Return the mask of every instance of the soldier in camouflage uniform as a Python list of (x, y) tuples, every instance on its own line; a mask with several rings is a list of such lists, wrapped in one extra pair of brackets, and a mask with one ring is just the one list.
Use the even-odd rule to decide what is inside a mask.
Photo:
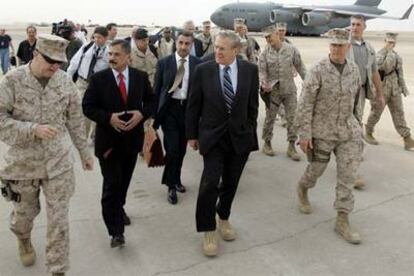
[[(402, 59), (394, 49), (396, 42), (397, 33), (387, 33), (385, 40), (386, 43), (384, 48), (377, 53), (377, 63), (379, 71), (383, 73), (383, 89), (385, 98), (385, 102), (389, 109), (393, 120), (394, 125), (398, 133), (403, 137), (405, 149), (408, 150), (414, 148), (414, 141), (411, 137), (410, 132), (405, 119), (402, 100), (402, 94), (406, 97), (409, 93), (404, 79)], [(378, 145), (378, 141), (374, 138), (373, 134), (375, 125), (378, 123), (385, 107), (378, 107), (375, 102), (371, 102), (371, 112), (367, 121), (365, 139), (367, 143), (374, 145)]]
[[(280, 40), (283, 42), (287, 43), (293, 47), (298, 51), (295, 46), (293, 46), (292, 42), (288, 39), (286, 38), (287, 30), (287, 23), (285, 22), (279, 22), (277, 23), (276, 24), (276, 29), (279, 35)], [(277, 116), (278, 115), (281, 119), (281, 123), (282, 127), (287, 127), (287, 123), (285, 115), (285, 109), (282, 103), (279, 108)], [(294, 76), (295, 77), (296, 77), (298, 73), (294, 67), (294, 65), (292, 68)]]
[(331, 37), (329, 58), (325, 58), (316, 64), (310, 71), (304, 83), (295, 123), (298, 128), (301, 149), (307, 154), (309, 163), (298, 184), (299, 209), (302, 213), (309, 214), (312, 210), (308, 197), (308, 189), (313, 188), (319, 178), (325, 170), (329, 162), (332, 153), (336, 155), (337, 171), (336, 200), (334, 206), (338, 213), (334, 230), (347, 241), (354, 244), (360, 243), (361, 239), (358, 233), (350, 228), (348, 214), (352, 212), (354, 205), (353, 188), (355, 177), (355, 173), (360, 163), (361, 158), (362, 130), (361, 117), (357, 117), (358, 101), (358, 94), (361, 88), (361, 81), (357, 65), (346, 58), (346, 53), (349, 49), (349, 31), (342, 29), (333, 29), (327, 34)]
[(42, 188), (46, 200), (47, 228), (46, 264), (48, 271), (55, 275), (63, 275), (69, 269), (69, 222), (68, 217), (69, 201), (74, 192), (75, 180), (73, 168), (72, 145), (74, 144), (80, 154), (84, 169), (93, 170), (93, 158), (87, 147), (79, 94), (73, 82), (59, 67), (66, 59), (65, 49), (68, 42), (60, 37), (49, 35), (39, 36), (33, 60), (28, 64), (10, 72), (0, 82), (0, 140), (10, 147), (5, 157), (6, 165), (0, 171), (0, 177), (4, 183), (8, 184), (13, 192), (21, 195), (21, 202), (14, 202), (14, 208), (10, 217), (10, 228), (16, 234), (18, 241), (20, 258), (23, 265), (29, 266), (34, 264), (36, 257), (35, 251), (31, 242), (31, 234), (34, 219), (40, 212), (39, 192)]
[(149, 46), (149, 39), (147, 30), (143, 29), (138, 29), (136, 32), (134, 37), (135, 43), (134, 47), (132, 47), (131, 56), (132, 61), (130, 65), (132, 67), (147, 73), (152, 87), (153, 87), (154, 83), (154, 78), (156, 69), (157, 59), (150, 49)]
[(204, 21), (203, 24), (203, 32), (195, 37), (203, 43), (203, 57), (207, 56), (210, 54), (214, 53), (214, 39), (211, 34), (210, 29), (211, 31), (211, 22), (209, 21)]
[(247, 27), (245, 24), (245, 19), (241, 18), (235, 18), (234, 21), (234, 31), (239, 35), (241, 43), (241, 46), (239, 54), (243, 59), (250, 62), (255, 63), (257, 62), (255, 52), (255, 46), (256, 44), (254, 39), (250, 37), (247, 36)]
[(299, 161), (300, 157), (296, 151), (295, 147), (295, 143), (297, 136), (293, 126), (295, 114), (297, 106), (297, 89), (295, 85), (292, 66), (298, 71), (302, 79), (305, 79), (306, 69), (299, 52), (293, 47), (286, 43), (280, 41), (279, 36), (274, 27), (271, 27), (265, 31), (270, 33), (270, 46), (265, 49), (260, 56), (258, 65), (259, 69), (259, 77), (262, 89), (266, 93), (271, 93), (270, 98), (270, 106), (266, 110), (266, 115), (264, 124), (262, 137), (265, 142), (263, 148), (263, 152), (267, 155), (272, 156), (275, 154), (271, 144), (273, 133), (274, 124), (278, 109), (281, 103), (285, 106), (287, 122), (289, 145), (287, 151), (288, 157), (295, 161)]
[(171, 27), (165, 27), (163, 31), (163, 34), (161, 38), (156, 42), (155, 46), (157, 47), (158, 57), (160, 59), (165, 57), (173, 53), (173, 50), (175, 42), (172, 35), (172, 31)]

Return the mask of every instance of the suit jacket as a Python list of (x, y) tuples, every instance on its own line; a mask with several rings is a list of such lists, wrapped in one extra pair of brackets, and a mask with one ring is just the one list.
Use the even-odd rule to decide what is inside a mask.
[[(177, 63), (175, 53), (174, 53), (158, 61), (156, 71), (154, 83), (154, 92), (157, 97), (158, 103), (157, 114), (155, 118), (154, 127), (156, 128), (160, 125), (165, 113), (166, 108), (171, 98), (173, 93), (168, 93), (169, 89), (173, 86), (175, 78), (177, 71)], [(201, 60), (196, 57), (189, 55), (189, 75), (188, 94), (190, 91), (192, 82), (191, 81), (196, 66), (201, 63)]]
[(212, 147), (216, 144), (226, 131), (228, 131), (236, 154), (244, 154), (258, 149), (258, 142), (256, 130), (257, 126), (258, 106), (258, 91), (259, 87), (258, 74), (258, 69), (256, 65), (242, 60), (237, 60), (238, 71), (236, 95), (233, 104), (231, 113), (229, 113), (225, 103), (220, 80), (219, 65), (214, 61), (207, 62), (198, 66), (194, 74), (193, 82), (187, 105), (186, 122), (186, 134), (188, 139), (198, 139), (200, 153), (203, 155), (209, 152)]
[[(200, 58), (204, 55), (203, 46), (203, 42), (200, 40), (196, 38), (194, 38), (193, 43), (194, 43), (195, 53), (196, 57)], [(173, 53), (177, 52), (176, 51), (176, 45), (174, 42), (173, 47)]]
[[(128, 99), (127, 105), (125, 105), (122, 99), (119, 88), (116, 82), (112, 69), (106, 69), (95, 74), (91, 78), (82, 102), (83, 111), (85, 116), (96, 123), (95, 148), (95, 155), (101, 159), (106, 151), (116, 149), (126, 154), (135, 154), (142, 150), (144, 136), (143, 123), (146, 119), (154, 114), (156, 106), (156, 99), (153, 93), (146, 73), (133, 68), (129, 67), (129, 76)], [(129, 110), (138, 110), (143, 114), (144, 118), (135, 128), (127, 132), (117, 132), (110, 124), (111, 114)], [(123, 119), (128, 121), (128, 118)]]

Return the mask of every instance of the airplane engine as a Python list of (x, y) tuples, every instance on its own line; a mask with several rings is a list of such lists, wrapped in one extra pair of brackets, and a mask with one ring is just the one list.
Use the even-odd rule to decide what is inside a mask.
[(293, 21), (299, 19), (299, 15), (296, 13), (291, 12), (282, 10), (275, 9), (270, 12), (270, 21), (271, 23), (282, 22), (288, 22)]
[(302, 22), (304, 26), (315, 27), (327, 24), (331, 21), (331, 17), (332, 17), (330, 13), (322, 12), (307, 12), (302, 15)]

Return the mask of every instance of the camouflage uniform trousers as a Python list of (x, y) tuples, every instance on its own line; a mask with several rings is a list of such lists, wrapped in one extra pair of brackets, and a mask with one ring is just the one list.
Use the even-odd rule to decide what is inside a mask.
[(333, 152), (336, 156), (337, 172), (336, 199), (333, 207), (339, 212), (351, 213), (354, 207), (354, 202), (353, 189), (357, 170), (360, 164), (362, 148), (362, 139), (356, 140), (350, 140), (342, 142), (317, 139), (313, 139), (313, 155), (312, 160), (308, 165), (304, 173), (299, 182), (299, 186), (306, 188), (312, 188), (315, 186), (318, 179), (324, 172), (330, 160), (331, 153)]
[[(88, 139), (90, 134), (92, 138), (94, 137), (95, 129), (95, 122), (92, 121), (85, 116), (84, 117), (84, 122), (86, 134), (86, 136)], [(79, 95), (82, 101), (84, 95), (89, 84), (84, 79), (78, 78), (76, 85), (81, 94)], [(92, 135), (91, 133), (92, 131)]]
[(279, 110), (281, 103), (285, 108), (285, 118), (287, 122), (287, 131), (288, 141), (296, 141), (297, 137), (296, 132), (294, 128), (294, 122), (297, 105), (297, 98), (296, 93), (285, 94), (281, 94), (278, 90), (274, 90), (271, 92), (271, 100), (270, 107), (266, 109), (266, 113), (265, 120), (263, 126), (262, 139), (266, 141), (271, 141), (273, 136), (273, 131), (275, 120)]
[(30, 237), (35, 217), (40, 213), (40, 205), (39, 196), (41, 186), (45, 197), (47, 217), (47, 234), (46, 257), (46, 265), (49, 273), (58, 272), (66, 272), (69, 268), (69, 221), (68, 217), (69, 205), (69, 201), (74, 192), (75, 184), (75, 177), (72, 169), (54, 178), (50, 179), (23, 180), (14, 182), (11, 189), (21, 195), (21, 201), (18, 203), (14, 202), (14, 207), (10, 217), (10, 229), (20, 239), (25, 239)]
[[(396, 94), (398, 95), (393, 96), (390, 90), (384, 89), (385, 105), (388, 106), (396, 131), (404, 138), (410, 136), (410, 128), (407, 127), (407, 124), (405, 119), (403, 106), (402, 95), (401, 93)], [(377, 105), (375, 101), (371, 101), (371, 111), (367, 121), (366, 128), (368, 132), (373, 133), (375, 125), (378, 123), (380, 119), (385, 107), (382, 108)]]

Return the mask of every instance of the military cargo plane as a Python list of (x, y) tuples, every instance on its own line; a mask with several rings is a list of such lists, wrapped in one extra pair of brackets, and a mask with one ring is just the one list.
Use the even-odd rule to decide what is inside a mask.
[(272, 24), (279, 22), (288, 22), (288, 33), (291, 35), (319, 35), (323, 34), (332, 28), (343, 28), (350, 25), (350, 16), (358, 14), (362, 15), (369, 19), (381, 18), (386, 19), (403, 20), (407, 19), (410, 15), (414, 5), (411, 5), (401, 18), (396, 17), (384, 16), (387, 11), (383, 10), (378, 7), (382, 0), (358, 0), (352, 5), (311, 6), (278, 4), (270, 2), (265, 3), (241, 2), (233, 3), (222, 6), (215, 11), (211, 16), (211, 21), (220, 27), (227, 29), (233, 29), (233, 22), (234, 18), (245, 18), (249, 31), (259, 32), (264, 28)]

